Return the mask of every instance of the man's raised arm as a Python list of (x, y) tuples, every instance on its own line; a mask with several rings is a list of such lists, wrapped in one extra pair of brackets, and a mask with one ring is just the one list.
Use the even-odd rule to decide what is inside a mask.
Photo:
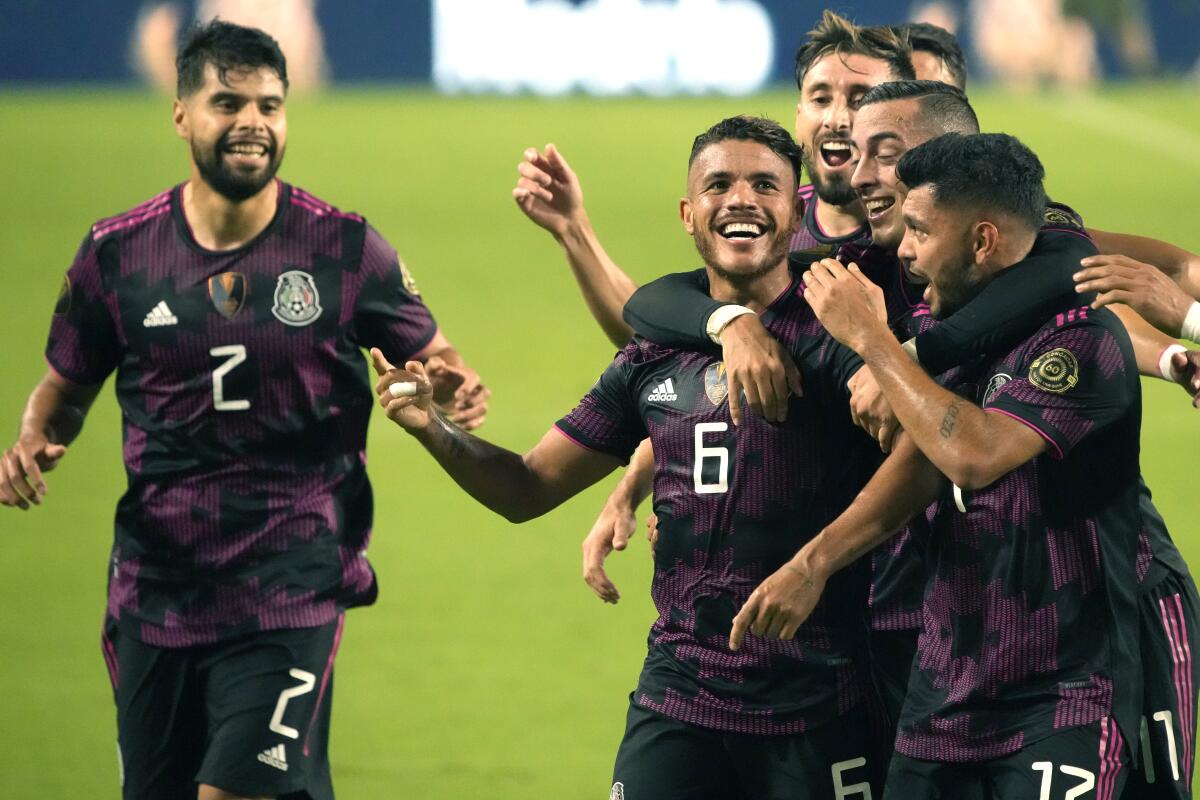
[(610, 340), (619, 348), (632, 336), (632, 329), (622, 320), (622, 309), (637, 287), (629, 277), (608, 255), (596, 236), (584, 207), (582, 191), (577, 176), (553, 144), (549, 144), (541, 154), (534, 148), (527, 149), (518, 168), (520, 177), (512, 195), (520, 209), (536, 224), (551, 233), (563, 249), (589, 310)]

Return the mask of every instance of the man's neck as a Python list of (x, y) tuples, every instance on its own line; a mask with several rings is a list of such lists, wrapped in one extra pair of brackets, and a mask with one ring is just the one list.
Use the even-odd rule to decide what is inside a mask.
[(707, 269), (710, 287), (710, 295), (716, 300), (723, 302), (746, 306), (757, 313), (762, 313), (787, 289), (792, 279), (785, 259), (769, 271), (746, 281), (730, 280), (709, 267)]
[(233, 202), (216, 192), (194, 173), (190, 181), (183, 187), (182, 196), (183, 211), (196, 242), (206, 249), (216, 251), (232, 250), (247, 244), (260, 234), (270, 223), (275, 216), (278, 199), (278, 181), (272, 180), (257, 194), (239, 203)]
[(816, 198), (815, 216), (822, 232), (829, 237), (836, 238), (849, 235), (861, 228), (865, 221), (861, 204), (857, 201), (845, 206), (838, 206), (823, 202)]

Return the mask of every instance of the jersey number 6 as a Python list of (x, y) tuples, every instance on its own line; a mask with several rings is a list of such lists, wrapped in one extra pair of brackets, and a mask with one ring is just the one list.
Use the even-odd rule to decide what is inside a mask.
[[(694, 430), (695, 456), (693, 473), (694, 481), (694, 489), (697, 494), (707, 494), (724, 493), (728, 491), (729, 451), (727, 447), (706, 447), (703, 438), (705, 433), (720, 433), (728, 430), (728, 423), (724, 422), (697, 423)], [(717, 459), (717, 482), (704, 483), (705, 460)]]

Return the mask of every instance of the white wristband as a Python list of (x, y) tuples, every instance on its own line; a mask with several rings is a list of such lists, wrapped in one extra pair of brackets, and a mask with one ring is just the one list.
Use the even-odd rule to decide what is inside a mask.
[(1172, 382), (1177, 382), (1178, 378), (1172, 364), (1173, 355), (1182, 352), (1187, 352), (1187, 348), (1179, 344), (1172, 344), (1165, 348), (1160, 356), (1158, 364), (1160, 374), (1165, 381)]
[(752, 309), (738, 305), (723, 305), (711, 313), (706, 323), (706, 332), (709, 338), (716, 344), (721, 344), (720, 335), (724, 328), (736, 318), (743, 315), (756, 313)]
[(1184, 319), (1181, 331), (1181, 337), (1200, 344), (1200, 300), (1192, 304)]

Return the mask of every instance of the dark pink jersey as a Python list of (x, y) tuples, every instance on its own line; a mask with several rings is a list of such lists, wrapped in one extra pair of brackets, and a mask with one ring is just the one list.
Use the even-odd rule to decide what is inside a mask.
[(377, 581), (365, 555), (371, 529), (372, 497), (365, 471), (365, 437), (374, 397), (362, 347), (377, 346), (395, 363), (417, 354), (436, 334), (436, 325), (392, 247), (359, 216), (338, 210), (296, 187), (280, 182), (277, 212), (268, 227), (250, 243), (233, 251), (210, 252), (195, 242), (181, 208), (181, 186), (168, 190), (122, 215), (95, 223), (74, 259), (52, 323), (45, 356), (56, 371), (79, 384), (98, 384), (114, 373), (121, 414), (128, 488), (117, 505), (107, 611), (134, 637), (158, 646), (189, 646), (258, 630), (317, 626), (332, 621), (343, 608), (374, 602)]

